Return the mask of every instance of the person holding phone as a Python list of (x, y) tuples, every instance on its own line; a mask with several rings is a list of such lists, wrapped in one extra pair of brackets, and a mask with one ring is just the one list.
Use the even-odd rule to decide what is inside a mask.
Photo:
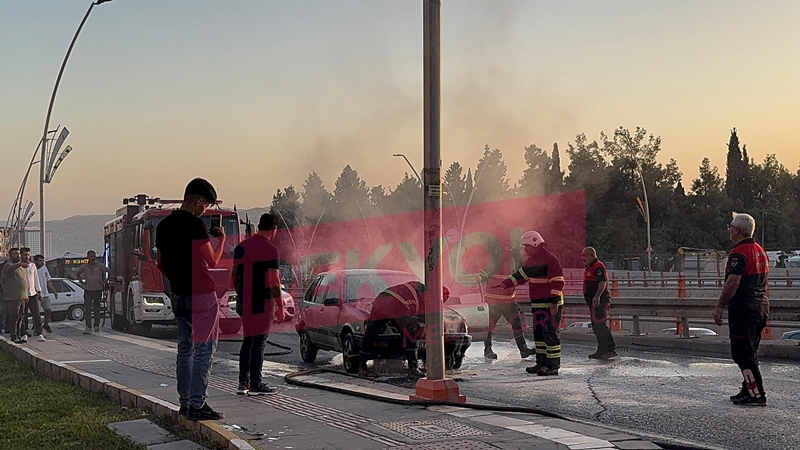
[(213, 354), (216, 349), (219, 331), (219, 303), (216, 291), (216, 285), (209, 270), (217, 265), (223, 255), (225, 236), (222, 226), (211, 226), (210, 234), (201, 218), (209, 206), (217, 203), (217, 192), (206, 179), (194, 178), (186, 187), (182, 205), (159, 223), (156, 230), (157, 266), (170, 282), (172, 293), (172, 304), (178, 327), (178, 343), (176, 376), (180, 407), (179, 414), (186, 416), (188, 420), (219, 420), (224, 418), (224, 414), (215, 411), (206, 403), (208, 384)]

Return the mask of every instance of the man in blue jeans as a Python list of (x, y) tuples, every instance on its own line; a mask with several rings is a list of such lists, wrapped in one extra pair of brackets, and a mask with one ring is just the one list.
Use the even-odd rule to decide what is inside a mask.
[(197, 177), (187, 185), (181, 207), (162, 220), (156, 230), (157, 261), (159, 269), (169, 281), (172, 294), (173, 309), (178, 326), (177, 387), (180, 399), (180, 414), (191, 420), (219, 420), (224, 418), (223, 414), (215, 411), (206, 403), (208, 383), (214, 353), (218, 339), (219, 307), (215, 283), (208, 269), (217, 265), (223, 253), (225, 233), (221, 227), (213, 227), (209, 232), (200, 218), (209, 206), (217, 203), (216, 191), (208, 181)]

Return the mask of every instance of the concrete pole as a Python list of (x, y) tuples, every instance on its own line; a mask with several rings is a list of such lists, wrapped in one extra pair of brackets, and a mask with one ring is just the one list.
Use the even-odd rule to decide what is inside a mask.
[(440, 18), (441, 4), (440, 0), (423, 0), (423, 20), (424, 126), (424, 156), (423, 179), (424, 213), (425, 283), (427, 288), (426, 303), (426, 326), (427, 334), (426, 363), (428, 380), (442, 380), (445, 376), (442, 305), (442, 253), (441, 176), (440, 127), (440, 47)]

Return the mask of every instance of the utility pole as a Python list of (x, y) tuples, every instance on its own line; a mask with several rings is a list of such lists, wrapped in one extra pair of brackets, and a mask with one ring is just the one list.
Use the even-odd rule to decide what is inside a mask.
[(465, 396), (459, 394), (458, 386), (454, 380), (445, 378), (443, 331), (442, 262), (441, 165), (440, 132), (441, 78), (440, 74), (441, 48), (440, 18), (441, 0), (423, 0), (423, 25), (424, 139), (423, 193), (424, 199), (424, 216), (423, 227), (424, 231), (426, 303), (426, 359), (427, 377), (419, 380), (416, 386), (416, 395), (411, 398), (440, 400), (455, 402), (466, 402)]

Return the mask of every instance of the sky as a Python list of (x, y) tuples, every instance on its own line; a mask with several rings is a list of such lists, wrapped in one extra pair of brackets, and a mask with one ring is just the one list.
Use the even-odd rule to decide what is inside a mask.
[[(330, 191), (343, 167), (349, 163), (369, 185), (396, 186), (409, 169), (394, 153), (405, 153), (419, 171), (422, 167), (422, 0), (238, 0), (116, 0), (95, 7), (78, 39), (60, 84), (50, 125), (69, 128), (67, 143), (74, 148), (46, 189), (46, 218), (59, 219), (78, 214), (113, 214), (123, 198), (142, 193), (164, 198), (179, 197), (186, 183), (197, 175), (211, 180), (226, 205), (244, 208), (268, 205), (276, 190), (293, 184), (298, 190), (311, 170), (318, 171)], [(789, 0), (630, 1), (442, 0), (442, 170), (455, 160), (474, 170), (485, 146), (502, 149), (512, 184), (522, 175), (524, 147), (532, 143), (549, 150), (556, 141), (563, 150), (581, 132), (592, 141), (620, 126), (632, 129), (639, 126), (662, 138), (661, 162), (676, 158), (688, 187), (705, 155), (724, 173), (726, 144), (733, 126), (757, 162), (772, 152), (793, 173), (800, 162), (800, 27), (800, 2)], [(72, 0), (0, 1), (0, 220), (4, 220), (42, 133), (48, 103), (61, 60), (90, 2)], [(37, 201), (38, 165), (25, 197)]]

